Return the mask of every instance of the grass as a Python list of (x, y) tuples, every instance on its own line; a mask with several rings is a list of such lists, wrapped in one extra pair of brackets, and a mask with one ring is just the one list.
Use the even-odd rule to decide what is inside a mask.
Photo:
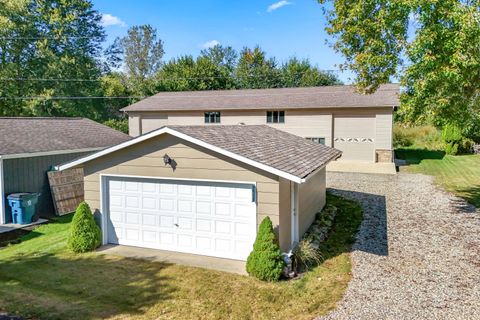
[[(434, 176), (436, 183), (444, 188), (469, 202), (480, 209), (480, 155), (461, 155), (455, 156), (447, 155), (442, 151), (444, 146), (441, 137), (440, 131), (430, 126), (407, 128), (403, 128), (397, 125), (394, 130), (395, 139), (397, 146), (395, 153), (397, 158), (406, 160), (407, 166), (403, 171), (414, 173), (421, 173)], [(399, 147), (400, 142), (404, 142), (403, 146)]]
[(434, 176), (436, 183), (472, 204), (480, 209), (480, 155), (464, 155), (456, 156), (444, 155), (444, 152), (418, 149), (399, 149), (396, 152), (398, 158), (406, 160), (407, 164), (411, 164), (404, 170), (413, 173), (421, 173)]
[(309, 319), (332, 310), (343, 294), (351, 277), (351, 268), (349, 252), (362, 218), (362, 211), (357, 204), (329, 194), (328, 201), (340, 208), (328, 240), (321, 247), (325, 261), (300, 279), (275, 283), (264, 283), (250, 277), (196, 268), (89, 253), (77, 255), (67, 252), (66, 241), (72, 216), (59, 218), (53, 223), (41, 226), (22, 238), (23, 242), (0, 249), (0, 310), (26, 317), (46, 319), (101, 319), (105, 318), (126, 319), (197, 319), (201, 318), (216, 319)]

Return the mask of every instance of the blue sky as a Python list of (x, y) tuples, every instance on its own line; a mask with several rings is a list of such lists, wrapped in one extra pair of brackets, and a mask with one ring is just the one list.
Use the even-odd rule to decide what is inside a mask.
[[(316, 0), (244, 0), (240, 1), (228, 0), (179, 0), (175, 1), (163, 0), (93, 0), (95, 8), (104, 15), (104, 24), (110, 43), (115, 37), (125, 35), (130, 25), (149, 24), (157, 28), (159, 37), (164, 41), (165, 60), (183, 54), (198, 55), (202, 47), (218, 43), (231, 46), (238, 50), (245, 46), (253, 47), (257, 44), (271, 56), (275, 56), (280, 62), (292, 56), (309, 59), (314, 64), (325, 70), (337, 70), (336, 65), (343, 62), (342, 56), (334, 52), (325, 41), (331, 40), (324, 30), (325, 22), (321, 7)], [(340, 79), (346, 83), (350, 82), (350, 73), (338, 73)]]

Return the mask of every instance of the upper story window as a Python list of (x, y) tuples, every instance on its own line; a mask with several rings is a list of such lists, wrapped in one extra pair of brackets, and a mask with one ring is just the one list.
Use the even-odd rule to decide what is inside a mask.
[(307, 137), (306, 139), (311, 141), (317, 143), (325, 145), (325, 138), (323, 137)]
[(284, 123), (285, 121), (285, 111), (267, 111), (267, 123)]
[(207, 123), (220, 123), (220, 112), (205, 112), (204, 115), (204, 122)]

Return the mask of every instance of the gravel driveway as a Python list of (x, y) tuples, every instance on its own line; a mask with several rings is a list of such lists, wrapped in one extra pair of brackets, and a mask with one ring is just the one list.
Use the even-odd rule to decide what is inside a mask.
[(344, 297), (339, 303), (336, 310), (322, 319), (480, 319), (480, 216), (470, 205), (433, 185), (433, 177), (401, 173), (394, 176), (344, 173), (327, 173), (327, 185), (335, 193), (360, 202), (364, 208), (364, 220), (359, 231), (352, 255), (353, 269), (353, 277)]

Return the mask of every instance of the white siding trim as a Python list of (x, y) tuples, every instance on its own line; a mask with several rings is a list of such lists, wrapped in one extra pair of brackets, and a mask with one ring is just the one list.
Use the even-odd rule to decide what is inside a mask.
[(108, 154), (149, 139), (164, 134), (169, 134), (184, 140), (213, 151), (239, 161), (286, 179), (298, 183), (302, 183), (304, 179), (272, 167), (247, 158), (242, 156), (215, 146), (167, 127), (164, 127), (120, 144), (103, 150), (93, 154), (65, 164), (56, 167), (57, 170), (62, 171), (82, 164)]
[(299, 215), (298, 204), (298, 184), (293, 182), (290, 182), (290, 189), (291, 193), (290, 197), (291, 201), (291, 248), (293, 249), (295, 246), (299, 241), (299, 218), (298, 213)]
[(0, 158), (0, 224), (4, 224), (6, 221), (5, 199), (4, 188), (4, 175), (3, 164), (3, 160), (4, 159)]
[(13, 154), (1, 155), (0, 158), (3, 159), (12, 159), (23, 158), (36, 157), (43, 156), (60, 155), (64, 154), (77, 153), (93, 151), (98, 151), (106, 148), (102, 147), (98, 147), (100, 148), (86, 148), (82, 149), (60, 150), (53, 151), (39, 152), (29, 153)]

